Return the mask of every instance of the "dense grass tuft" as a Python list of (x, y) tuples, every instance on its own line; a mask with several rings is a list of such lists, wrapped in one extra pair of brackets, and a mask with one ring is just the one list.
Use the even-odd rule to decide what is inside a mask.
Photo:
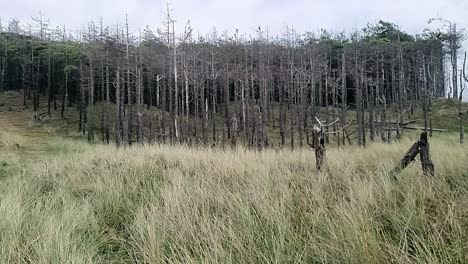
[(144, 146), (120, 149), (110, 146), (93, 146), (70, 140), (58, 140), (47, 148), (49, 159), (24, 161), (13, 154), (0, 154), (1, 195), (0, 206), (0, 263), (188, 263), (192, 262), (217, 263), (466, 263), (468, 259), (468, 149), (458, 144), (455, 136), (445, 139), (433, 138), (431, 148), (436, 170), (436, 178), (424, 177), (417, 162), (404, 171), (395, 183), (387, 174), (415, 139), (404, 139), (394, 144), (374, 144), (364, 149), (353, 147), (329, 150), (328, 169), (323, 173), (316, 173), (311, 150), (257, 152), (240, 148), (234, 150), (200, 149), (177, 146)]

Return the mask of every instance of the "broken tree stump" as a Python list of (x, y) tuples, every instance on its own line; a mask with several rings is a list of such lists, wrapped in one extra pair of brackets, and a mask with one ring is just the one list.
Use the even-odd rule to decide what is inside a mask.
[(398, 165), (390, 173), (396, 180), (396, 175), (400, 173), (404, 169), (412, 162), (413, 162), (419, 153), (421, 161), (423, 171), (425, 175), (430, 176), (434, 176), (434, 165), (430, 159), (429, 148), (429, 144), (427, 135), (427, 131), (420, 134), (420, 140), (414, 143), (410, 149), (406, 152), (404, 156), (400, 161)]
[(434, 176), (434, 165), (430, 158), (429, 145), (429, 144), (427, 136), (427, 132), (423, 132), (421, 135), (420, 140), (420, 148), (419, 146), (420, 157), (422, 168), (423, 171), (426, 176)]
[(321, 171), (325, 163), (326, 157), (326, 152), (324, 135), (322, 130), (317, 131), (316, 129), (313, 136), (314, 140), (314, 145), (316, 161), (316, 167), (318, 171)]
[(318, 118), (316, 116), (316, 118), (318, 125), (319, 126), (315, 125), (314, 126), (312, 130), (313, 134), (313, 143), (312, 147), (315, 149), (316, 167), (317, 171), (321, 171), (324, 165), (326, 160), (326, 156), (325, 139), (324, 127)]
[(399, 165), (394, 168), (391, 172), (392, 175), (394, 176), (401, 172), (404, 169), (412, 162), (414, 161), (416, 156), (419, 154), (419, 149), (420, 143), (418, 140), (417, 142), (413, 144), (411, 148), (405, 153), (404, 157), (400, 160)]

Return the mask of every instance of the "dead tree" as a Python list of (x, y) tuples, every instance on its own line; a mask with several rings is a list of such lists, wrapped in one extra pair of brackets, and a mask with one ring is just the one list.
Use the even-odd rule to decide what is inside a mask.
[[(460, 143), (463, 143), (464, 141), (464, 123), (462, 109), (462, 104), (463, 94), (466, 87), (466, 84), (463, 85), (461, 85), (461, 91), (459, 97), (459, 104), (458, 108), (460, 131)], [(466, 51), (465, 53), (463, 67), (463, 78), (465, 82), (465, 83), (468, 82), (468, 76), (467, 76), (465, 71), (466, 67)], [(459, 81), (462, 83), (462, 80)]]
[(109, 67), (107, 64), (106, 69), (106, 89), (105, 87), (106, 93), (105, 116), (105, 140), (108, 145), (109, 143), (110, 138), (109, 123), (109, 119), (110, 97), (110, 80)]
[(80, 71), (80, 91), (79, 112), (79, 131), (84, 135), (85, 135), (86, 127), (85, 128), (86, 120), (86, 106), (85, 87), (84, 80), (83, 65), (82, 58), (80, 58), (80, 65), (79, 63)]
[(137, 67), (137, 92), (136, 96), (137, 110), (137, 142), (140, 144), (144, 143), (143, 142), (143, 128), (144, 130), (143, 121), (144, 107), (142, 106), (143, 100), (143, 92), (144, 87), (143, 86), (141, 73), (142, 71), (141, 69)]
[(49, 117), (51, 114), (51, 102), (53, 91), (52, 93), (51, 82), (51, 43), (49, 43), (48, 46), (48, 65), (47, 84), (47, 88), (48, 104), (47, 102), (48, 113)]
[(420, 157), (422, 168), (423, 171), (425, 175), (430, 176), (434, 176), (434, 165), (430, 158), (429, 145), (427, 134), (428, 133), (424, 132), (421, 134), (420, 141), (420, 148), (419, 146)]
[(90, 73), (89, 82), (89, 90), (88, 94), (89, 98), (89, 107), (88, 116), (89, 114), (88, 121), (88, 141), (90, 142), (94, 142), (94, 121), (95, 117), (94, 112), (94, 76), (93, 61), (91, 57), (89, 63), (90, 64), (89, 69)]
[[(126, 66), (126, 70), (127, 77), (126, 81), (127, 89), (127, 102), (129, 111), (128, 116), (128, 127), (127, 131), (128, 143), (130, 145), (132, 144), (133, 132), (133, 112), (132, 97), (133, 99), (132, 83), (130, 63), (130, 57), (129, 46), (130, 48), (129, 31), (128, 18), (126, 14), (126, 50), (125, 54)], [(121, 100), (125, 101), (124, 96)]]
[[(460, 144), (463, 144), (464, 142), (464, 122), (462, 108), (463, 104), (462, 102), (463, 98), (463, 94), (466, 87), (466, 85), (463, 81), (463, 78), (467, 78), (464, 75), (462, 79), (462, 74), (464, 74), (464, 71), (460, 70), (460, 92), (458, 100), (458, 107), (459, 125), (459, 129), (460, 131), (459, 136), (459, 140)], [(465, 55), (466, 57), (466, 52)]]
[(118, 66), (116, 72), (115, 82), (116, 104), (116, 127), (115, 132), (116, 146), (119, 147), (123, 144), (124, 135), (123, 134), (123, 104), (121, 87), (120, 80), (120, 66)]
[[(68, 60), (68, 49), (67, 51), (68, 45), (65, 45), (65, 55), (64, 53), (65, 61), (65, 66), (64, 70), (65, 78), (64, 92), (62, 100), (61, 115), (61, 119), (65, 118), (65, 112), (66, 106), (68, 102), (68, 79), (69, 73)], [(64, 26), (63, 41), (66, 42), (66, 37), (65, 28)], [(26, 96), (26, 92), (25, 90), (25, 94)]]
[(313, 147), (315, 151), (316, 163), (316, 165), (317, 171), (321, 171), (326, 161), (326, 153), (324, 131), (324, 127), (321, 122), (316, 116), (315, 118), (318, 124), (313, 126), (313, 143), (314, 141)]
[(419, 154), (424, 174), (430, 176), (434, 176), (434, 165), (430, 159), (429, 148), (429, 144), (427, 136), (427, 132), (422, 132), (420, 138), (421, 139), (414, 143), (410, 149), (406, 152), (404, 156), (400, 161), (398, 165), (389, 173), (396, 179), (396, 175), (400, 173), (404, 169), (415, 160), (416, 156)]
[[(167, 44), (169, 48), (170, 56), (172, 63), (173, 84), (174, 92), (174, 101), (170, 100), (170, 103), (174, 103), (174, 108), (170, 107), (171, 111), (173, 110), (173, 127), (175, 135), (175, 139), (176, 143), (180, 143), (180, 130), (178, 118), (179, 118), (179, 86), (178, 82), (179, 78), (178, 71), (178, 62), (177, 58), (178, 54), (178, 50), (181, 45), (184, 44), (191, 35), (192, 30), (189, 24), (188, 27), (182, 38), (178, 44), (176, 40), (175, 23), (176, 21), (172, 18), (171, 14), (171, 10), (168, 2), (166, 14), (167, 18), (165, 22), (165, 26), (167, 27), (167, 31), (165, 32), (167, 36)], [(188, 89), (188, 86), (185, 87)]]
[[(341, 96), (342, 104), (342, 108), (341, 119), (343, 123), (345, 123), (347, 111), (347, 89), (346, 84), (347, 86), (346, 79), (346, 63), (345, 52), (343, 52), (341, 66), (342, 66), (341, 73), (341, 88), (342, 98)], [(343, 145), (345, 145), (345, 133), (343, 133), (342, 142)]]
[(356, 98), (356, 110), (357, 130), (358, 144), (359, 146), (363, 146), (363, 130), (364, 130), (362, 121), (363, 117), (361, 114), (362, 112), (362, 97), (361, 82), (362, 78), (360, 78), (360, 72), (359, 70), (361, 69), (361, 76), (363, 75), (362, 70), (359, 65), (358, 60), (358, 49), (356, 45), (355, 49), (354, 60), (355, 60), (354, 75), (355, 84)]

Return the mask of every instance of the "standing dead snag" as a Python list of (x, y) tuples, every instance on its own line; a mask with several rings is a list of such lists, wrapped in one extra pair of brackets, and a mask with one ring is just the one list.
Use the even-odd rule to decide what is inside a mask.
[(416, 156), (419, 154), (421, 159), (422, 169), (425, 175), (434, 176), (434, 165), (430, 159), (429, 148), (429, 144), (427, 136), (427, 132), (422, 132), (420, 138), (421, 139), (414, 143), (410, 149), (405, 153), (404, 157), (400, 160), (399, 165), (392, 170), (390, 173), (396, 180), (396, 175), (408, 166), (411, 162), (415, 160)]
[(317, 123), (314, 125), (312, 130), (313, 141), (311, 147), (315, 149), (316, 163), (316, 167), (319, 172), (322, 169), (326, 161), (325, 134), (337, 134), (342, 131), (347, 134), (346, 129), (351, 125), (352, 121), (345, 125), (340, 125), (342, 126), (340, 130), (329, 132), (324, 132), (325, 128), (333, 125), (337, 123), (339, 119), (336, 120), (331, 123), (324, 125), (316, 116), (315, 119)]
[(324, 131), (324, 127), (320, 121), (317, 117), (315, 117), (316, 121), (317, 121), (318, 125), (314, 125), (313, 130), (313, 146), (312, 146), (315, 150), (316, 163), (316, 167), (318, 171), (322, 171), (321, 170), (326, 160), (326, 151), (325, 144)]
[(434, 176), (434, 165), (430, 158), (429, 148), (429, 144), (427, 136), (427, 132), (423, 132), (421, 135), (420, 140), (420, 145), (419, 150), (420, 154), (420, 158), (422, 166), (422, 169), (425, 175), (430, 176)]
[(325, 162), (326, 158), (326, 152), (324, 136), (323, 129), (316, 126), (315, 126), (313, 130), (313, 142), (314, 142), (313, 146), (315, 150), (316, 163), (316, 167), (319, 172), (322, 168)]

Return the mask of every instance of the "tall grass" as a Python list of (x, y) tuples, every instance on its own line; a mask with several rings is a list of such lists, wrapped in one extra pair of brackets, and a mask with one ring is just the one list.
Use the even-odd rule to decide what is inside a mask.
[(12, 133), (2, 131), (1, 133), (0, 131), (0, 148), (11, 148), (16, 147), (14, 148), (19, 148), (24, 145), (25, 141), (22, 136)]
[[(436, 167), (436, 178), (423, 177), (419, 163), (414, 163), (399, 176), (398, 181), (393, 181), (387, 174), (413, 142), (409, 138), (394, 144), (374, 144), (364, 149), (353, 147), (328, 150), (328, 169), (322, 173), (315, 172), (314, 156), (310, 150), (256, 152), (240, 148), (233, 150), (190, 148), (179, 146), (145, 146), (119, 149), (109, 146), (92, 146), (63, 139), (52, 145), (54, 156), (46, 162), (38, 161), (25, 164), (0, 181), (0, 263), (464, 263), (468, 262), (468, 148), (459, 145), (454, 137), (446, 139), (435, 138), (431, 142), (432, 157)], [(0, 155), (1, 159), (13, 162), (14, 157)]]

